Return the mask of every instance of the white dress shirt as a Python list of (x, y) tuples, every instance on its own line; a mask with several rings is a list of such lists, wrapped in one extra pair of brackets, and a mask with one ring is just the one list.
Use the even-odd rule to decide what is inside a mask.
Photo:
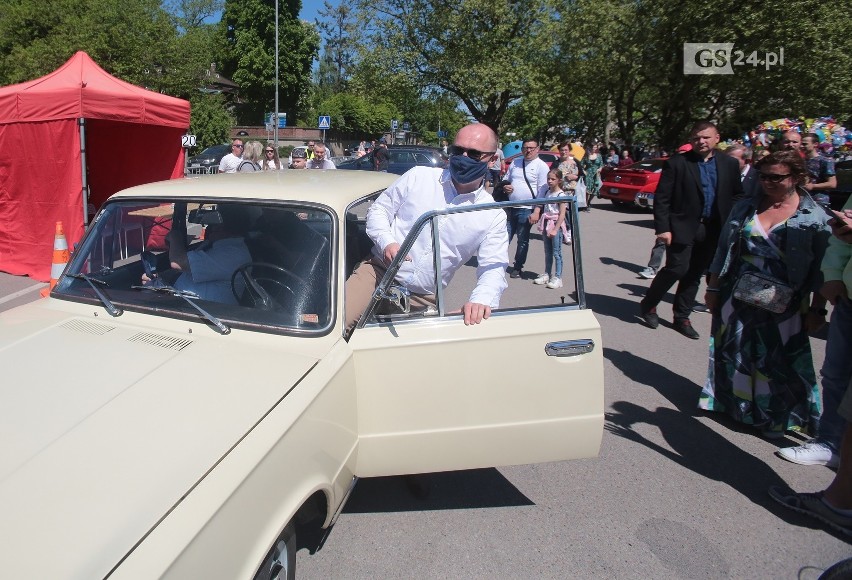
[[(547, 177), (549, 169), (546, 163), (537, 157), (524, 165), (525, 160), (522, 155), (512, 161), (504, 178), (512, 183), (513, 190), (509, 197), (510, 201), (519, 201), (544, 196), (548, 190)], [(526, 179), (524, 175), (526, 171)]]
[[(505, 272), (508, 265), (508, 241), (505, 210), (493, 209), (458, 214), (439, 218), (442, 285), (446, 287), (457, 270), (474, 256), (478, 257), (477, 282), (470, 296), (470, 302), (497, 307), (501, 296), (506, 287)], [(447, 170), (416, 166), (404, 174), (376, 199), (367, 213), (367, 233), (374, 242), (373, 254), (382, 262), (384, 250), (391, 243), (402, 243), (418, 218), (430, 210), (474, 205), (493, 202), (492, 196), (482, 187), (468, 194), (457, 193)], [(435, 294), (435, 280), (431, 230), (428, 224), (418, 236), (409, 253), (411, 260), (403, 262), (395, 279), (416, 294)]]

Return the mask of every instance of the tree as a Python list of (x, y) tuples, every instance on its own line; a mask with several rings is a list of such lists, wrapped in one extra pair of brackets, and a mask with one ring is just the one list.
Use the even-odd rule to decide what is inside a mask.
[[(496, 2), (492, 0), (460, 0), (451, 4), (440, 0), (358, 0), (362, 27), (372, 31), (371, 40), (376, 49), (369, 56), (389, 73), (403, 73), (409, 75), (417, 86), (451, 93), (461, 101), (473, 117), (497, 130), (509, 105), (544, 80), (538, 67), (542, 54), (548, 55), (552, 29), (556, 26), (555, 13), (548, 0), (539, 0)], [(471, 29), (479, 25), (488, 27), (488, 33), (478, 34)]]
[(220, 95), (208, 95), (197, 93), (191, 99), (191, 116), (190, 133), (197, 135), (197, 147), (204, 148), (227, 141), (230, 130), (235, 124), (235, 118), (228, 112), (224, 97)]
[(89, 0), (59, 0), (47, 3), (22, 0), (4, 7), (4, 13), (0, 21), (0, 83), (17, 83), (46, 74), (54, 70), (79, 50), (84, 50), (108, 72), (135, 84), (143, 84), (155, 74), (154, 67), (170, 70), (168, 65), (176, 36), (176, 31), (158, 0), (139, 0), (130, 4), (119, 0), (103, 0), (96, 3)]
[(323, 43), (323, 53), (320, 62), (317, 84), (320, 90), (330, 93), (339, 92), (346, 89), (346, 84), (351, 74), (360, 41), (357, 22), (354, 11), (348, 4), (344, 3), (334, 6), (329, 1), (325, 0), (323, 8), (319, 12), (320, 19), (314, 21), (322, 37)]
[[(241, 103), (237, 111), (238, 121), (256, 125), (273, 105), (275, 86), (275, 5), (268, 0), (226, 0), (222, 23), (223, 73), (239, 85)], [(312, 63), (318, 54), (319, 36), (312, 25), (298, 20), (298, 13), (301, 6), (300, 0), (278, 0), (279, 6), (279, 110), (288, 113), (289, 118), (296, 118), (301, 109), (305, 109)]]

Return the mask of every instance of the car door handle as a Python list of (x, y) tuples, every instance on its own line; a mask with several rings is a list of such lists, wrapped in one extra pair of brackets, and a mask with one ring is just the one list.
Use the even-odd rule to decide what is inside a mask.
[(545, 351), (548, 356), (565, 357), (572, 356), (576, 356), (589, 353), (593, 351), (595, 345), (593, 339), (574, 339), (576, 340), (559, 341), (547, 343), (545, 347)]

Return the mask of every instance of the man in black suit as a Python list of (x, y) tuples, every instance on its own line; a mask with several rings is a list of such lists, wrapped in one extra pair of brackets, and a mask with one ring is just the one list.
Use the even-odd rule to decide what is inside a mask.
[(746, 197), (756, 197), (762, 190), (757, 170), (751, 165), (746, 163), (747, 148), (743, 145), (739, 144), (734, 144), (724, 152), (738, 161), (742, 186), (744, 193)]
[(707, 121), (694, 124), (690, 132), (692, 151), (669, 158), (664, 165), (659, 184), (655, 194), (654, 219), (657, 238), (666, 244), (666, 264), (656, 275), (646, 295), (640, 304), (640, 316), (649, 327), (656, 329), (659, 323), (656, 307), (671, 287), (678, 282), (673, 309), (673, 328), (690, 339), (700, 338), (689, 319), (702, 276), (713, 258), (721, 229), (735, 201), (744, 196), (737, 161), (714, 148), (721, 139), (715, 125)]

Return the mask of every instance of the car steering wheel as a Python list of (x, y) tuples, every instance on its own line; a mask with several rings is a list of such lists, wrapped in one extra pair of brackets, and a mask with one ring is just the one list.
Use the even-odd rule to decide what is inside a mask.
[[(238, 302), (242, 302), (247, 297), (251, 299), (253, 307), (258, 307), (265, 310), (284, 309), (280, 301), (282, 295), (289, 293), (293, 300), (298, 299), (299, 294), (293, 288), (294, 283), (300, 284), (302, 289), (307, 288), (307, 284), (305, 280), (285, 268), (274, 264), (263, 262), (250, 262), (237, 269), (231, 277), (231, 289)], [(245, 283), (245, 294), (241, 294), (236, 287), (237, 276), (241, 276)], [(262, 272), (263, 269), (271, 270), (284, 276), (276, 277)], [(290, 282), (289, 286), (286, 281)]]

